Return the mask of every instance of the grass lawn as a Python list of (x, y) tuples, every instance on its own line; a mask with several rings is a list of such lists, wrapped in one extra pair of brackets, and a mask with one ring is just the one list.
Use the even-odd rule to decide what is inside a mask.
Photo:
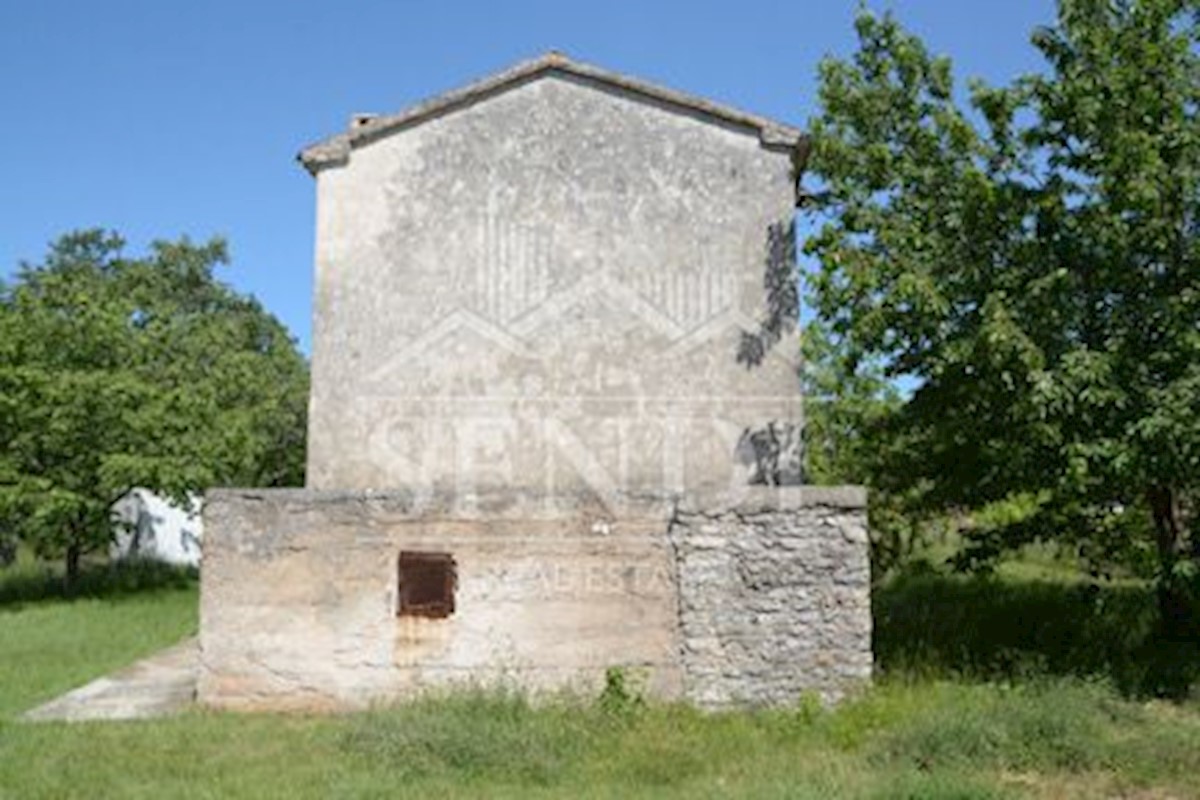
[(147, 564), (144, 568), (113, 572), (103, 568), (89, 571), (73, 599), (63, 598), (60, 575), (24, 558), (14, 566), (0, 570), (0, 719), (7, 718), (195, 633), (197, 624), (197, 583), (185, 574)]
[(458, 694), (365, 714), (334, 717), (248, 716), (195, 712), (173, 719), (128, 723), (30, 724), (15, 721), (14, 714), (50, 696), (193, 632), (195, 625), (195, 582), (166, 574), (97, 577), (80, 599), (64, 600), (29, 565), (0, 578), (0, 798), (657, 797), (921, 798), (1064, 797), (1200, 798), (1200, 706), (1136, 698), (1200, 665), (1196, 644), (1180, 645), (1168, 659), (1146, 641), (1150, 598), (1135, 586), (1099, 587), (1025, 580), (975, 581), (932, 575), (898, 581), (877, 593), (877, 650), (882, 676), (875, 689), (829, 713), (802, 699), (793, 710), (707, 715), (682, 707), (639, 703), (624, 697), (564, 699), (532, 707), (520, 696)]

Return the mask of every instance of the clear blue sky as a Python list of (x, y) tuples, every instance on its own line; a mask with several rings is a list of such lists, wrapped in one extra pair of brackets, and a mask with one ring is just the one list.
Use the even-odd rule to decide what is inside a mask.
[[(293, 331), (307, 352), (309, 344), (313, 205), (312, 181), (293, 159), (301, 146), (342, 129), (352, 111), (390, 112), (549, 49), (781, 120), (802, 124), (814, 110), (815, 68), (821, 56), (852, 51), (855, 0), (795, 0), (791, 2), (513, 1), (372, 2), (112, 0), (1, 0), (0, 5), (0, 152), (5, 156), (0, 188), (0, 274), (10, 274), (21, 260), (38, 261), (50, 240), (73, 228), (101, 226), (122, 232), (137, 253), (153, 238), (225, 236), (234, 258), (222, 277), (242, 291), (252, 292)], [(1030, 28), (1053, 19), (1052, 0), (871, 0), (872, 8), (890, 7), (937, 52), (953, 57), (959, 77), (977, 76), (997, 83), (1041, 65), (1028, 43)]]

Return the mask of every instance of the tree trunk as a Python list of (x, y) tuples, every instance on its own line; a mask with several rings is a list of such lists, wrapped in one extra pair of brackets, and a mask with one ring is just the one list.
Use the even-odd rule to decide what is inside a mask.
[(1169, 487), (1158, 486), (1151, 489), (1148, 494), (1154, 525), (1160, 572), (1157, 591), (1160, 620), (1163, 633), (1169, 638), (1183, 637), (1190, 628), (1191, 605), (1185, 588), (1180, 586), (1175, 576), (1175, 568), (1181, 555), (1181, 524), (1176, 492)]
[(77, 585), (80, 571), (80, 562), (82, 553), (82, 549), (78, 544), (72, 543), (67, 547), (66, 554), (66, 568), (64, 578), (64, 587), (65, 593), (69, 595), (73, 593)]

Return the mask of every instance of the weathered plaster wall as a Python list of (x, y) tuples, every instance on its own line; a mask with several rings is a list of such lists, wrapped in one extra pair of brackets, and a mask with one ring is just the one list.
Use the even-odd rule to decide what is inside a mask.
[(345, 163), (318, 171), (314, 342), (308, 476), (310, 487), (346, 489), (430, 486), (462, 493), (493, 487), (517, 487), (545, 493), (588, 491), (607, 499), (628, 492), (739, 486), (753, 477), (743, 435), (772, 421), (797, 423), (800, 411), (793, 345), (780, 345), (756, 366), (738, 362), (743, 330), (753, 335), (768, 313), (764, 286), (773, 225), (778, 235), (791, 218), (795, 191), (789, 150), (764, 146), (757, 131), (689, 114), (576, 77), (547, 72), (500, 93), (357, 146)]
[[(637, 515), (613, 520), (583, 503), (569, 518), (547, 514), (543, 505), (516, 492), (487, 499), (478, 513), (452, 506), (443, 496), (421, 500), (401, 492), (382, 495), (294, 490), (227, 491), (210, 493), (205, 509), (206, 531), (201, 608), (201, 701), (213, 706), (248, 709), (357, 707), (379, 698), (404, 696), (422, 687), (507, 682), (532, 690), (575, 685), (588, 690), (608, 666), (623, 665), (647, 670), (656, 693), (675, 694), (680, 681), (676, 655), (674, 569), (663, 527), (662, 504), (643, 504)], [(450, 552), (457, 563), (456, 611), (447, 619), (397, 618), (397, 556), (402, 549)]]
[[(732, 502), (713, 497), (676, 499), (625, 498), (618, 516), (584, 497), (566, 498), (517, 493), (484, 494), (469, 508), (452, 495), (377, 494), (288, 490), (224, 490), (210, 493), (205, 508), (206, 544), (202, 584), (200, 701), (211, 706), (244, 709), (331, 709), (360, 707), (374, 700), (405, 697), (425, 687), (506, 683), (533, 690), (568, 687), (593, 692), (609, 666), (626, 666), (645, 676), (651, 693), (707, 706), (792, 702), (806, 689), (831, 699), (870, 674), (870, 617), (862, 491), (803, 488), (780, 490), (755, 487)], [(447, 619), (397, 618), (397, 555), (403, 549), (450, 552), (458, 563), (456, 611)]]

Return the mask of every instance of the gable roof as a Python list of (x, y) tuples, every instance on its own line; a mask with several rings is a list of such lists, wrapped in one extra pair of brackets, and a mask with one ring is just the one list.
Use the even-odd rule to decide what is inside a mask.
[(348, 130), (309, 146), (300, 152), (298, 159), (310, 173), (315, 174), (325, 167), (344, 164), (354, 149), (396, 131), (472, 104), (544, 74), (557, 74), (569, 76), (661, 104), (669, 108), (754, 132), (765, 148), (790, 153), (802, 160), (807, 150), (807, 138), (797, 128), (704, 99), (570, 59), (560, 52), (552, 51), (537, 58), (519, 63), (503, 71), (409, 107), (393, 115), (356, 118)]

